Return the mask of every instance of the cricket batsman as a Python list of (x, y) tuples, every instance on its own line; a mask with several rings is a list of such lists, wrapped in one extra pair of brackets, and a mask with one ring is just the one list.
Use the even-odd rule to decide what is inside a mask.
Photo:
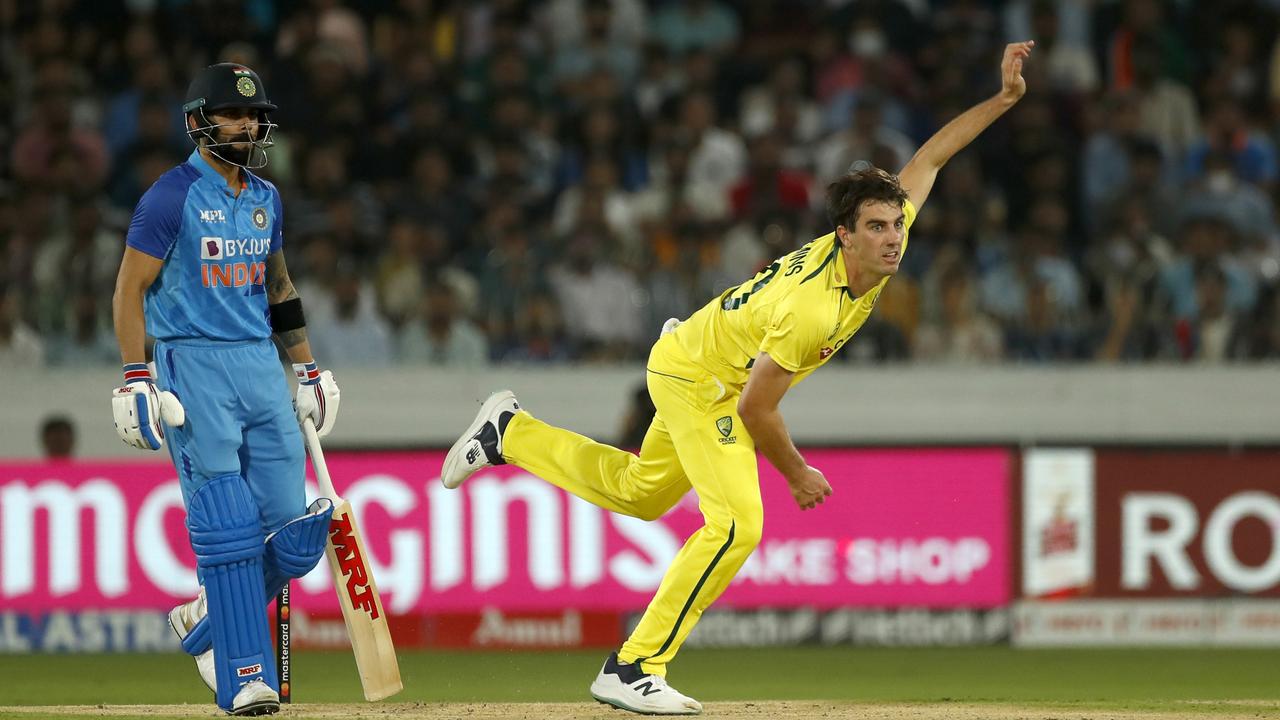
[[(641, 714), (698, 715), (702, 705), (665, 683), (667, 667), (705, 609), (723, 592), (762, 537), (763, 513), (756, 462), (757, 448), (786, 479), (801, 510), (814, 509), (833, 491), (820, 469), (809, 466), (792, 442), (778, 407), (786, 391), (826, 362), (866, 321), (887, 281), (898, 271), (911, 225), (945, 163), (1021, 99), (1026, 89), (1021, 71), (1034, 43), (1008, 44), (1002, 57), (1002, 90), (949, 122), (923, 145), (898, 176), (870, 166), (843, 176), (828, 187), (827, 208), (833, 231), (778, 259), (750, 280), (721, 294), (682, 323), (669, 319), (647, 362), (647, 384), (657, 410), (637, 456), (540, 421), (522, 409), (510, 391), (494, 393), (445, 458), (441, 476), (444, 486), (454, 489), (482, 467), (512, 463), (602, 508), (646, 520), (659, 519), (691, 488), (696, 489), (705, 525), (690, 536), (670, 566), (634, 632), (617, 652), (610, 655), (589, 689), (595, 700)], [(873, 405), (892, 394), (863, 385), (857, 389), (855, 415), (874, 420)]]
[[(170, 621), (224, 711), (237, 715), (271, 714), (279, 710), (279, 688), (264, 604), (287, 582), (310, 571), (322, 557), (332, 503), (322, 499), (307, 507), (304, 489), (304, 447), (298, 423), (310, 417), (321, 436), (333, 429), (340, 394), (330, 372), (319, 372), (308, 343), (302, 304), (289, 276), (282, 251), (282, 201), (274, 185), (249, 171), (265, 166), (273, 128), (268, 114), (275, 109), (258, 74), (246, 67), (225, 62), (204, 68), (191, 83), (184, 104), (188, 135), (197, 146), (186, 161), (162, 175), (141, 198), (132, 216), (113, 300), (114, 324), (124, 366), (125, 384), (112, 392), (115, 429), (125, 443), (153, 452), (166, 443), (180, 482), (201, 588), (200, 596), (170, 612)], [(272, 335), (291, 357), (299, 386), (292, 406)], [(147, 334), (155, 338), (153, 371), (144, 358)]]

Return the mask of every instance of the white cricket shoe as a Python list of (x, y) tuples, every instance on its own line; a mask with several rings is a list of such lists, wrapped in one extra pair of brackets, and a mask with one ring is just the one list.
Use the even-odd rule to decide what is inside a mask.
[[(180, 641), (184, 639), (201, 619), (207, 614), (207, 605), (205, 591), (203, 585), (197, 597), (191, 601), (174, 607), (169, 613), (168, 619), (170, 624)], [(201, 678), (210, 690), (216, 694), (216, 675), (213, 651), (210, 649), (196, 656), (195, 661)]]
[(474, 421), (453, 445), (447, 455), (442, 468), (441, 481), (446, 488), (453, 489), (458, 487), (470, 476), (482, 468), (505, 464), (502, 454), (502, 438), (508, 424), (520, 407), (513, 393), (507, 389), (493, 394), (483, 403)]
[(644, 674), (639, 664), (618, 662), (616, 651), (609, 656), (590, 689), (592, 696), (599, 702), (637, 713), (655, 715), (697, 715), (703, 711), (699, 702), (684, 695), (668, 685), (662, 676)]
[(259, 678), (246, 683), (235, 696), (230, 714), (238, 716), (253, 716), (269, 714), (274, 714), (280, 710), (279, 694)]

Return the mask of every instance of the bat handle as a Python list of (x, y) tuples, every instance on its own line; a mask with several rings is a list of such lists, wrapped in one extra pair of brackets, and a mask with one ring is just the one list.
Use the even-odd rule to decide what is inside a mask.
[(306, 446), (312, 462), (317, 478), (321, 495), (330, 499), (336, 505), (342, 500), (337, 494), (332, 482), (314, 424), (311, 418), (307, 417), (302, 420), (301, 427), (304, 437)]

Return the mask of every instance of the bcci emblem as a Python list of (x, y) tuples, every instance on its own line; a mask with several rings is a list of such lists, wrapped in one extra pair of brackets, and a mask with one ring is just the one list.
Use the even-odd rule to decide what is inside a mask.
[(256, 85), (251, 78), (241, 76), (236, 82), (236, 88), (239, 93), (246, 97), (253, 97), (257, 91)]
[(732, 444), (736, 443), (736, 436), (732, 436), (733, 428), (733, 421), (731, 416), (725, 416), (716, 420), (716, 426), (722, 437), (718, 440), (722, 444)]
[(268, 222), (268, 217), (264, 208), (255, 208), (252, 213), (252, 221), (256, 228), (260, 230), (266, 229)]

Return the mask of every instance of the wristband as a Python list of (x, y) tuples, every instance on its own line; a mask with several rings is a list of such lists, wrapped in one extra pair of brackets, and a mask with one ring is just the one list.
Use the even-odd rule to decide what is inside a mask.
[(152, 382), (151, 373), (146, 363), (127, 363), (122, 366), (126, 385), (138, 382)]
[(298, 383), (305, 385), (313, 385), (318, 383), (321, 379), (317, 364), (314, 360), (306, 363), (294, 363), (293, 367)]

